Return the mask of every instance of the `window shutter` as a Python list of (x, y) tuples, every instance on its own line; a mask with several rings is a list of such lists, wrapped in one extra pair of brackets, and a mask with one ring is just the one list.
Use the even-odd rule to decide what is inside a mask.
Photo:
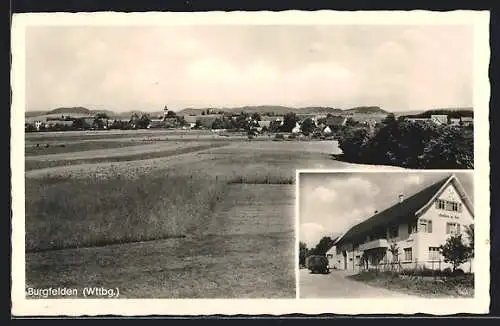
[(457, 234), (460, 234), (461, 232), (461, 228), (460, 224), (457, 224)]
[(446, 223), (446, 234), (449, 234), (450, 232), (450, 224), (448, 223)]
[(458, 212), (462, 212), (462, 205), (460, 202), (458, 205)]
[(439, 208), (439, 200), (436, 200), (435, 202), (435, 206), (438, 210)]
[(432, 233), (432, 222), (433, 221), (429, 220), (427, 225), (427, 229), (428, 233)]

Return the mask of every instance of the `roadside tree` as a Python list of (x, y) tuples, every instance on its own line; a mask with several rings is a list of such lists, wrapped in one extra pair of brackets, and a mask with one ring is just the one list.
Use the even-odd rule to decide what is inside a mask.
[(443, 256), (446, 263), (452, 264), (454, 273), (458, 267), (469, 260), (471, 256), (470, 248), (463, 242), (462, 235), (458, 234), (459, 235), (453, 235), (448, 238), (444, 245), (439, 246), (440, 251)]

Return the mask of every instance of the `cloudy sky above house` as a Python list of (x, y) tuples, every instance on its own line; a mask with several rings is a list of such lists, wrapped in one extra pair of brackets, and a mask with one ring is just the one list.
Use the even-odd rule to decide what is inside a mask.
[[(450, 175), (449, 173), (437, 173), (373, 173), (301, 174), (299, 186), (299, 217), (300, 229), (299, 238), (310, 247), (315, 246), (323, 236), (332, 236), (342, 233), (348, 228), (372, 216), (376, 210), (381, 211), (397, 203), (399, 194), (409, 197), (429, 185)], [(471, 173), (455, 173), (473, 202), (473, 179)]]
[(155, 111), (166, 105), (175, 110), (187, 107), (225, 107), (251, 105), (326, 106), (346, 108), (367, 105), (375, 105), (391, 111), (417, 110), (441, 107), (472, 107), (472, 62), (473, 34), (470, 26), (416, 26), (277, 26), (212, 26), (77, 26), (27, 27), (26, 34), (26, 105), (28, 110), (47, 109), (66, 106), (83, 106), (94, 109), (109, 109), (119, 112), (134, 109)]

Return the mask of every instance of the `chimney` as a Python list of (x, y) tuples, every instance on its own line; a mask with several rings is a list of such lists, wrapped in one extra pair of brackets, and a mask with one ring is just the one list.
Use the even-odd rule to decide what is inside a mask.
[(399, 203), (402, 203), (404, 199), (404, 195), (402, 194), (400, 194), (399, 197)]

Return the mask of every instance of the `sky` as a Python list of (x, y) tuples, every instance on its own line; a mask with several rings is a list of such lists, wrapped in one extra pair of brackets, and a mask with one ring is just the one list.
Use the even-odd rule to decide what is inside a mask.
[(249, 105), (281, 105), (294, 107), (323, 106), (346, 108), (368, 105), (379, 106), (389, 111), (417, 110), (444, 107), (472, 107), (473, 79), (473, 32), (471, 26), (463, 25), (377, 25), (305, 25), (163, 26), (31, 26), (26, 29), (26, 110), (40, 110), (71, 106), (82, 106), (92, 109), (108, 109), (118, 112), (133, 110), (160, 111), (165, 105), (174, 110), (190, 107), (233, 107)]
[[(398, 202), (400, 193), (407, 198), (435, 182), (447, 177), (451, 173), (403, 173), (318, 173), (300, 174), (299, 187), (299, 221), (300, 225), (299, 239), (307, 244), (309, 248), (314, 247), (324, 235), (334, 237), (341, 234), (348, 228), (372, 216), (376, 210), (380, 212)], [(472, 173), (455, 173), (470, 199), (474, 202), (473, 181)]]

